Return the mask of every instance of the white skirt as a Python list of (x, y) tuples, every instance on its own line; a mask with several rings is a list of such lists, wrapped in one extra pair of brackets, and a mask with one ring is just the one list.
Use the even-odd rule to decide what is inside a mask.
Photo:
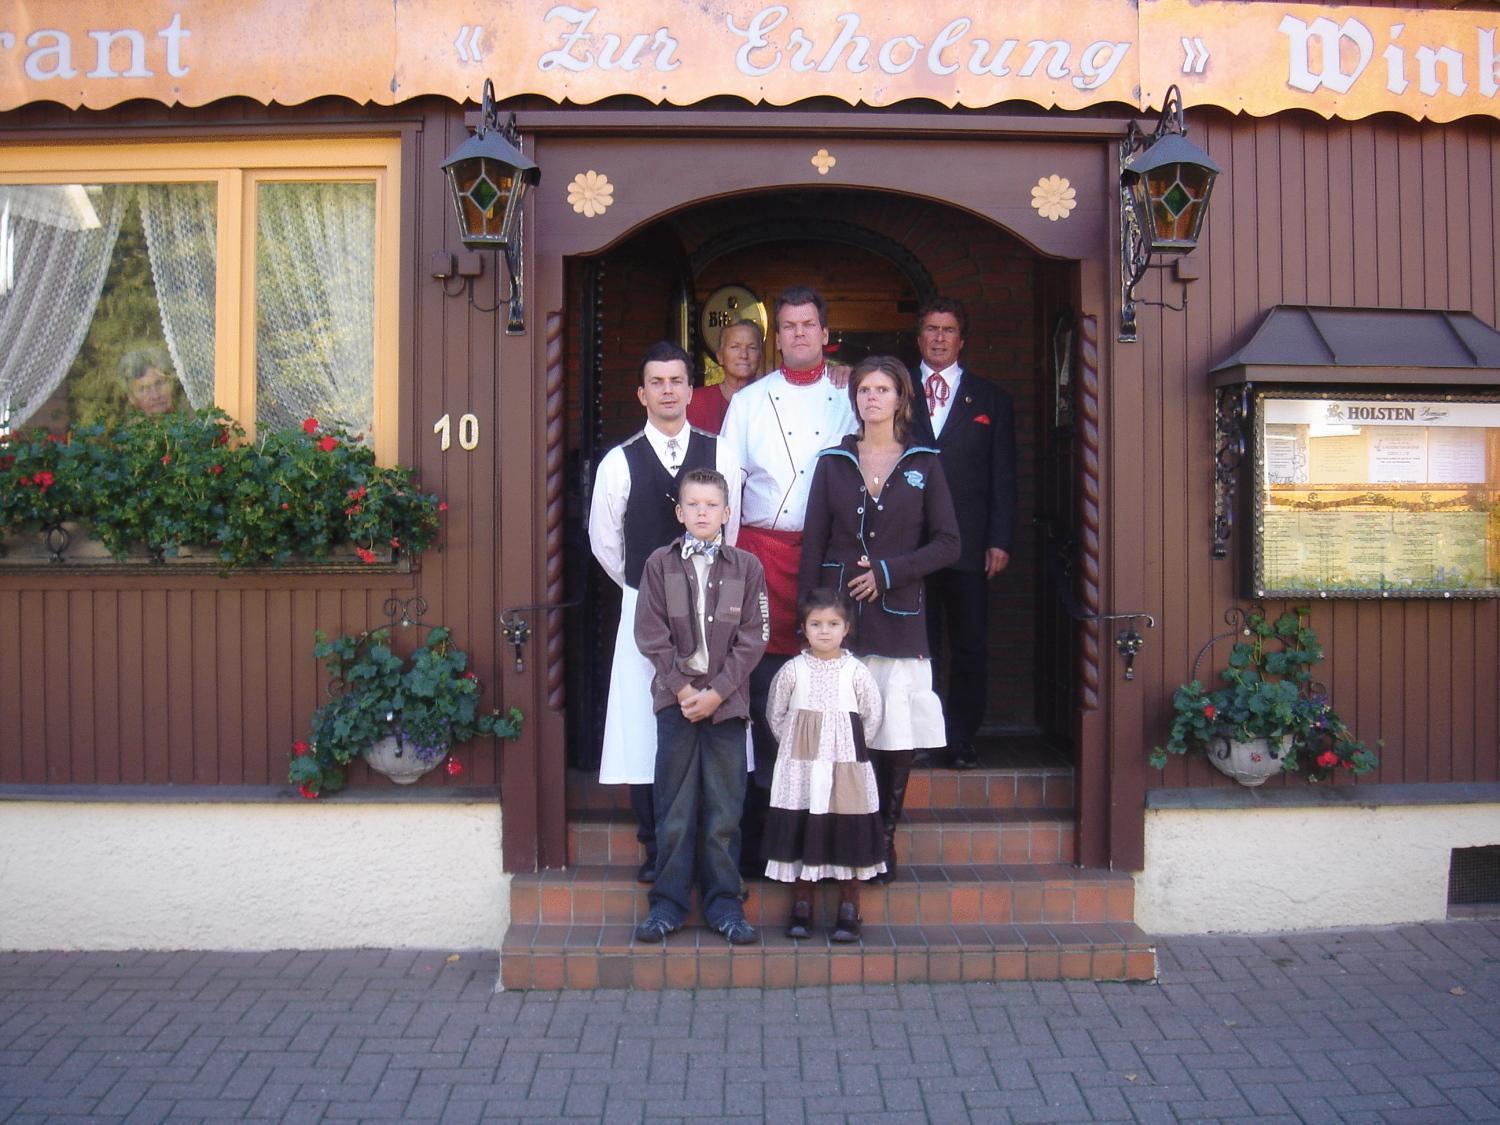
[(884, 719), (877, 733), (868, 743), (872, 750), (891, 750), (940, 748), (946, 745), (946, 733), (941, 701), (932, 688), (932, 665), (928, 659), (867, 656), (861, 658), (880, 688), (884, 704)]
[(651, 664), (638, 650), (634, 630), (638, 590), (624, 586), (611, 671), (599, 779), (602, 784), (653, 784), (656, 757), (657, 731), (651, 688), (654, 672)]

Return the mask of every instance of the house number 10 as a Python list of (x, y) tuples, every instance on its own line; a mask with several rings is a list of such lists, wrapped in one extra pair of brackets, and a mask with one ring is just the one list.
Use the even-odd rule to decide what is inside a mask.
[[(458, 444), (462, 450), (471, 451), (478, 447), (479, 439), (479, 420), (473, 413), (464, 413), (458, 422)], [(440, 450), (445, 451), (449, 450), (451, 443), (451, 416), (445, 413), (434, 425), (433, 432), (440, 436)]]

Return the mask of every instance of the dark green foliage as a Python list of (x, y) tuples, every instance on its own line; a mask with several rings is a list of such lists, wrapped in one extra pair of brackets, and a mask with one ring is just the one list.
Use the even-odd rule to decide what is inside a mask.
[(159, 557), (173, 556), (188, 544), (211, 547), (226, 568), (283, 564), (292, 559), (327, 560), (335, 548), (352, 545), (364, 563), (373, 563), (395, 551), (415, 557), (432, 544), (439, 530), (439, 499), (416, 488), (411, 469), (379, 467), (369, 446), (341, 430), (326, 431), (310, 418), (301, 429), (274, 431), (249, 444), (241, 427), (217, 408), (197, 412), (134, 416), (118, 427), (84, 426), (64, 440), (38, 432), (9, 439), (0, 453), (0, 534), (67, 521), (81, 521), (119, 559), (138, 546)]

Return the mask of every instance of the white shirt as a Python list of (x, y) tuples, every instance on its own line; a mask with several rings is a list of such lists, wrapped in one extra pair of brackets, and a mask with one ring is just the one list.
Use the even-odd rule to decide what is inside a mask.
[(807, 388), (791, 385), (779, 369), (743, 388), (732, 396), (719, 441), (744, 468), (745, 478), (740, 517), (746, 525), (799, 533), (804, 525), (808, 496), (818, 451), (835, 444), (857, 428), (846, 388), (835, 388), (826, 375)]
[[(945, 402), (934, 404), (931, 413), (931, 419), (934, 438), (940, 434), (957, 396), (958, 386), (962, 376), (962, 368), (956, 363), (944, 369), (941, 373), (948, 386), (948, 394)], [(920, 363), (921, 392), (925, 402), (926, 396), (927, 380), (934, 371), (925, 360)]]
[[(631, 490), (631, 475), (624, 451), (626, 443), (611, 448), (601, 460), (594, 478), (588, 525), (588, 531), (592, 553), (612, 580), (621, 587), (625, 586), (624, 568), (625, 552), (623, 520)], [(724, 531), (724, 542), (732, 545), (736, 539), (739, 522), (736, 492), (741, 473), (739, 464), (720, 439), (717, 443), (716, 466), (729, 483), (730, 516)], [(674, 462), (667, 452), (668, 435), (659, 430), (648, 419), (642, 433), (664, 467), (670, 469)], [(685, 424), (675, 437), (680, 444), (674, 464), (681, 465), (686, 457), (688, 446), (695, 436), (691, 427)]]

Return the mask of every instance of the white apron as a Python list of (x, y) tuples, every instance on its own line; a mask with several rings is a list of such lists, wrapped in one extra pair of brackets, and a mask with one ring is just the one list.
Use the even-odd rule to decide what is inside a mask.
[(653, 784), (656, 756), (656, 721), (653, 709), (651, 688), (653, 667), (637, 648), (634, 629), (638, 591), (627, 586), (622, 589), (621, 609), (612, 664), (601, 758), (599, 781), (604, 784)]

